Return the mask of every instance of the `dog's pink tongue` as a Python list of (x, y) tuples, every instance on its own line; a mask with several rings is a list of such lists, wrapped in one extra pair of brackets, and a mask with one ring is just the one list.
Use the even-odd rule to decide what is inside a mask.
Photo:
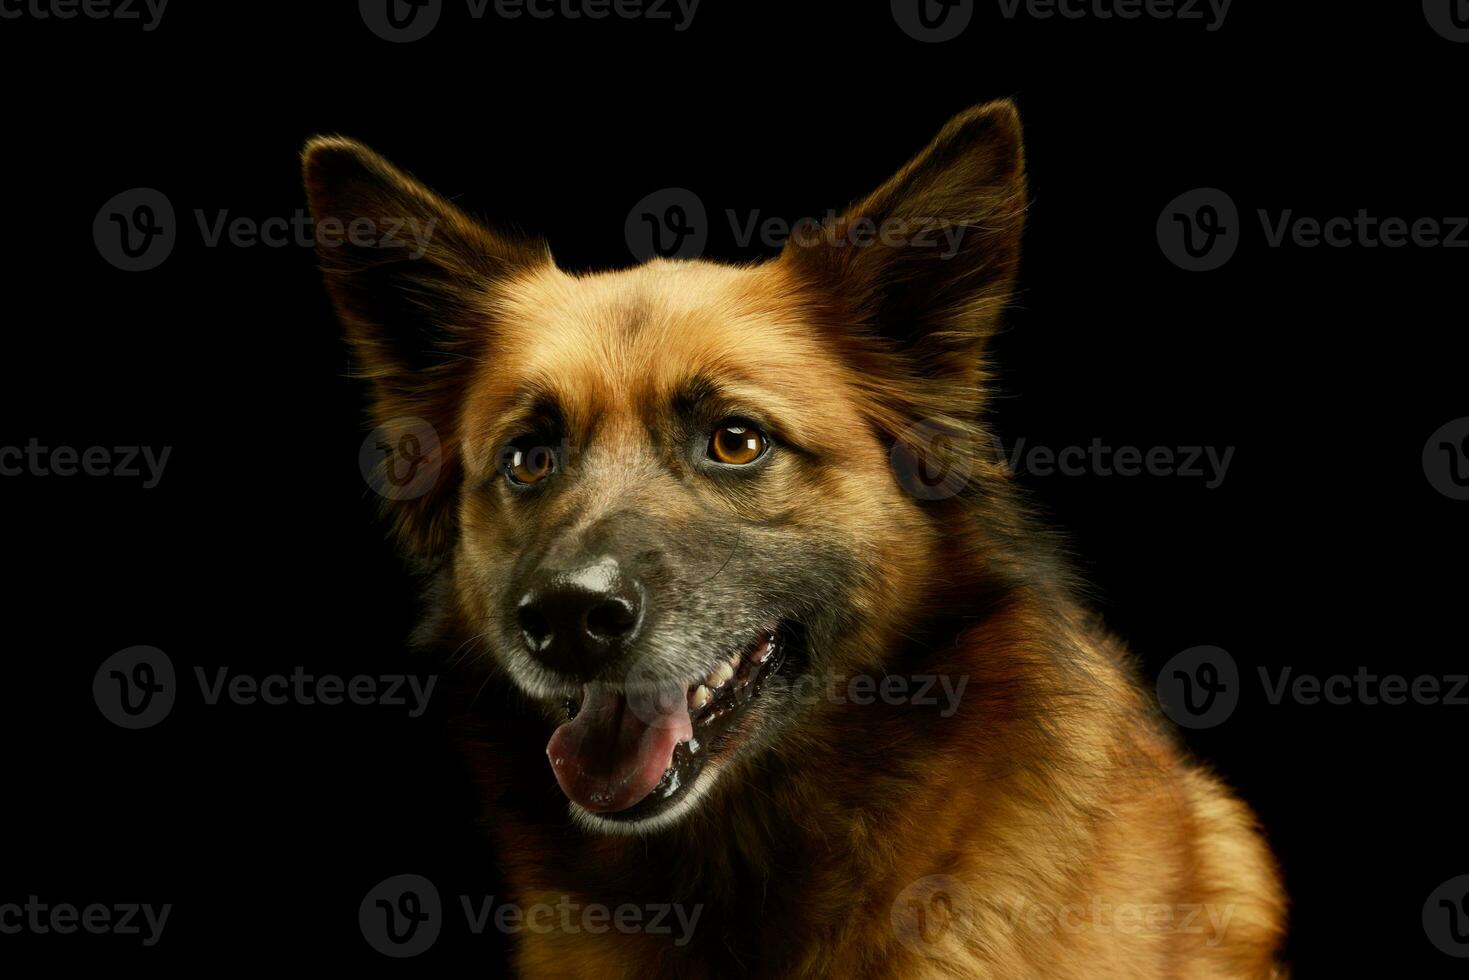
[(623, 694), (598, 684), (585, 687), (583, 702), (575, 719), (557, 728), (547, 745), (547, 753), (560, 787), (569, 799), (591, 811), (622, 811), (643, 799), (653, 790), (671, 764), (675, 745), (693, 738), (685, 691), (680, 689), (649, 696), (638, 696), (632, 706)]

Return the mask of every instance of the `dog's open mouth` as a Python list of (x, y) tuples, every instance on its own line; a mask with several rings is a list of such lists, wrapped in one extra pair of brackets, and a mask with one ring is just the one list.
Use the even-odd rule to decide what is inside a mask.
[(761, 633), (760, 638), (695, 682), (660, 689), (634, 686), (618, 688), (602, 683), (584, 685), (580, 704), (568, 703), (569, 720), (556, 729), (546, 749), (559, 786), (571, 801), (605, 818), (634, 821), (654, 816), (688, 790), (711, 757), (726, 751), (733, 724), (759, 696), (767, 680), (780, 669), (785, 657), (784, 631), (777, 629)]

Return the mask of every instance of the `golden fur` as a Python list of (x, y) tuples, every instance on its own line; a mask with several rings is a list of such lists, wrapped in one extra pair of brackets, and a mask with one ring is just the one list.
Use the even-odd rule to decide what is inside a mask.
[[(1120, 645), (1084, 610), (1054, 543), (1030, 516), (1008, 473), (985, 450), (986, 345), (1013, 290), (1025, 204), (1024, 163), (1014, 106), (996, 102), (962, 114), (913, 162), (831, 228), (838, 235), (860, 217), (965, 229), (964, 251), (948, 260), (898, 245), (836, 245), (813, 234), (793, 241), (778, 260), (745, 267), (666, 261), (586, 276), (559, 271), (543, 246), (491, 233), (360, 145), (333, 137), (307, 147), (307, 182), (316, 216), (432, 215), (443, 230), (424, 259), (408, 261), (370, 249), (322, 249), (323, 267), (363, 375), (372, 382), (374, 423), (427, 418), (441, 436), (440, 478), (429, 494), (388, 505), (404, 551), (430, 580), (430, 614), (419, 641), (437, 650), (480, 649), (488, 687), (464, 721), (465, 739), (512, 895), (518, 902), (684, 902), (703, 906), (703, 924), (687, 947), (654, 935), (555, 930), (521, 935), (514, 964), (523, 977), (705, 977), (1264, 978), (1276, 976), (1285, 905), (1274, 864), (1247, 808), (1180, 750)], [(555, 721), (555, 700), (495, 652), (511, 566), (552, 527), (571, 534), (628, 511), (677, 529), (712, 511), (742, 529), (739, 547), (783, 555), (803, 542), (841, 554), (843, 626), (819, 652), (822, 677), (940, 674), (969, 678), (961, 709), (946, 719), (908, 704), (860, 706), (828, 700), (790, 712), (776, 742), (733, 754), (683, 820), (644, 835), (601, 835), (568, 818), (540, 749)], [(758, 403), (794, 451), (774, 460), (756, 492), (708, 487), (689, 477), (649, 434), (690, 377), (714, 378), (729, 397)], [(572, 439), (576, 484), (528, 510), (493, 490), (497, 449), (516, 433), (529, 392), (555, 398)], [(960, 473), (964, 486), (937, 498), (914, 493), (903, 475), (923, 466)], [(436, 358), (395, 341), (405, 316), (438, 338)]]

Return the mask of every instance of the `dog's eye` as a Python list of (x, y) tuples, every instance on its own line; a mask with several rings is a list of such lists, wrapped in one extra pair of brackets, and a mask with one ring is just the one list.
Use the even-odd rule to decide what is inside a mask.
[(554, 454), (549, 447), (524, 443), (514, 443), (507, 448), (505, 458), (505, 471), (511, 482), (522, 485), (530, 485), (540, 482), (554, 470)]
[(715, 430), (711, 437), (708, 454), (711, 459), (727, 465), (743, 465), (751, 463), (760, 457), (764, 451), (766, 443), (764, 436), (755, 428), (740, 424), (727, 424)]

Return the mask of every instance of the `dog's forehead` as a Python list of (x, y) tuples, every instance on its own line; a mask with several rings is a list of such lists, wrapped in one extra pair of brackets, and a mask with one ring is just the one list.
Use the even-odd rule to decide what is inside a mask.
[(615, 412), (665, 400), (695, 379), (753, 387), (765, 398), (794, 409), (811, 386), (838, 386), (843, 369), (812, 326), (791, 282), (775, 267), (727, 267), (710, 263), (658, 261), (627, 270), (576, 277), (552, 269), (514, 282), (503, 294), (493, 356), (487, 359), (476, 399), (488, 413), (529, 388), (554, 394), (571, 414)]

